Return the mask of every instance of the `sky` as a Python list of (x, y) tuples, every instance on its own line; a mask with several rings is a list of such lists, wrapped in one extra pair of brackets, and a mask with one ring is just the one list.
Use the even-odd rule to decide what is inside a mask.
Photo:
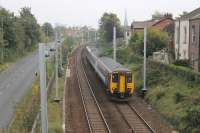
[(62, 24), (68, 26), (82, 26), (87, 25), (92, 27), (97, 28), (99, 20), (104, 12), (109, 12), (116, 13), (120, 19), (122, 24), (124, 23), (124, 19), (125, 9), (127, 13), (129, 25), (133, 20), (136, 21), (150, 19), (152, 14), (156, 11), (173, 13), (174, 17), (178, 16), (180, 14), (184, 11), (188, 11), (188, 12), (200, 7), (200, 0), (0, 0), (0, 6), (4, 7), (17, 15), (20, 9), (25, 6), (31, 7), (31, 11), (35, 16), (40, 24), (42, 24), (45, 22), (49, 22), (54, 25), (57, 23)]

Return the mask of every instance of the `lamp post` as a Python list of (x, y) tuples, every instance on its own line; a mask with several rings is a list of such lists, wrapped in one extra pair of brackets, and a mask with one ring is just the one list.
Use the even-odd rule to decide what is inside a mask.
[(144, 79), (143, 83), (143, 87), (142, 90), (143, 94), (142, 94), (144, 97), (146, 90), (147, 92), (146, 83), (146, 52), (147, 38), (147, 24), (145, 24), (144, 31), (144, 72), (143, 79), (144, 77), (143, 81)]
[(2, 40), (1, 53), (1, 63), (5, 62), (4, 61), (4, 52), (3, 54), (4, 50), (4, 29), (3, 31), (4, 26), (3, 23), (4, 21), (2, 16), (1, 22), (1, 26), (2, 30), (1, 28), (2, 36), (1, 35)]
[(56, 53), (55, 52), (56, 57), (55, 69), (56, 83), (56, 92), (54, 100), (56, 102), (60, 102), (60, 99), (58, 95), (58, 49), (59, 51), (58, 47), (57, 36), (57, 31), (56, 33), (56, 47), (55, 45), (56, 49), (56, 52), (55, 50)]
[(40, 106), (41, 112), (41, 121), (42, 129), (42, 133), (48, 133), (48, 123), (47, 108), (47, 97), (46, 84), (45, 69), (45, 48), (44, 44), (40, 43), (39, 46), (39, 63), (40, 79), (40, 94), (41, 102)]
[(116, 27), (114, 25), (113, 30), (113, 58), (116, 62)]

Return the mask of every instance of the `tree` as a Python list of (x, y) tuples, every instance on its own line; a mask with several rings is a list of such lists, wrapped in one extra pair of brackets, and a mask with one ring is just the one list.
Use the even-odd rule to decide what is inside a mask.
[(121, 26), (120, 21), (116, 14), (110, 13), (111, 14), (107, 13), (104, 13), (100, 20), (99, 26), (100, 26), (99, 32), (100, 34), (100, 38), (104, 40), (105, 41), (109, 42), (113, 40), (113, 27), (116, 26), (116, 34), (117, 38), (123, 37), (123, 30)]
[[(148, 28), (147, 41), (147, 56), (149, 56), (153, 54), (153, 52), (155, 52), (159, 50), (163, 50), (161, 49), (166, 48), (169, 43), (170, 39), (168, 33), (163, 31), (158, 30), (154, 28), (150, 28), (149, 30)], [(132, 37), (131, 38), (130, 43), (130, 47), (134, 53), (138, 54), (143, 55), (143, 47), (144, 39), (143, 41), (144, 36), (143, 32), (139, 32), (137, 33), (138, 32), (134, 33)]]
[(152, 20), (158, 20), (164, 17), (164, 13), (158, 12), (160, 11), (155, 11), (152, 16)]
[(47, 22), (43, 24), (42, 27), (42, 31), (44, 32), (47, 37), (53, 37), (54, 35), (54, 30), (51, 24)]
[(15, 36), (16, 47), (17, 49), (18, 54), (19, 54), (23, 55), (25, 51), (25, 39), (26, 41), (25, 36), (25, 31), (21, 21), (23, 21), (19, 18), (16, 18), (16, 20), (14, 24)]
[(0, 63), (4, 63), (4, 61), (15, 59), (17, 56), (22, 55), (25, 51), (33, 49), (40, 40), (40, 28), (34, 16), (31, 12), (31, 9), (26, 7), (22, 8), (20, 12), (20, 16), (15, 16), (14, 13), (10, 12), (4, 8), (0, 6), (0, 54), (1, 58), (0, 59)]
[(25, 45), (28, 50), (30, 50), (36, 46), (36, 45), (39, 41), (40, 37), (39, 26), (35, 17), (31, 12), (31, 8), (25, 7), (21, 9), (20, 13), (20, 17), (22, 20), (22, 25), (24, 26), (25, 34)]

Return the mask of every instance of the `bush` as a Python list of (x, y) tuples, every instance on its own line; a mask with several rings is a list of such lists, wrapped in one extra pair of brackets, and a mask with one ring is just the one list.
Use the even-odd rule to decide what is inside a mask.
[(162, 98), (165, 94), (165, 91), (162, 89), (161, 89), (157, 92), (156, 97), (157, 101), (158, 100)]
[(199, 120), (200, 116), (200, 108), (198, 107), (194, 107), (196, 108), (190, 108), (188, 109), (186, 114), (188, 114), (184, 117), (183, 121), (185, 124), (186, 125), (182, 132), (190, 132), (199, 133), (200, 131), (200, 118)]
[(181, 66), (190, 67), (189, 60), (178, 60), (173, 63), (174, 65)]
[(176, 104), (184, 100), (184, 95), (179, 92), (176, 92), (174, 96), (174, 99)]
[[(154, 28), (149, 28), (148, 30), (147, 37), (148, 35), (147, 42), (147, 56), (151, 56), (153, 53), (154, 52), (161, 50), (166, 47), (169, 43), (170, 39), (168, 33), (163, 31), (158, 30)], [(130, 40), (130, 45), (129, 43), (130, 48), (133, 52), (138, 54), (143, 55), (143, 47), (144, 49), (143, 44), (144, 36), (143, 32), (138, 32), (134, 33)]]

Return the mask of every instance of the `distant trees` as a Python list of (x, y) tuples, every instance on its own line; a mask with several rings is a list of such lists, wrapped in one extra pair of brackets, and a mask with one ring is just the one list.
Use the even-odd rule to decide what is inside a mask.
[(152, 15), (152, 20), (156, 20), (160, 19), (164, 17), (164, 13), (158, 12), (160, 11), (155, 11)]
[(104, 13), (100, 20), (99, 24), (100, 28), (99, 30), (100, 38), (107, 42), (108, 42), (112, 41), (113, 37), (113, 27), (116, 26), (116, 32), (117, 38), (123, 37), (123, 29), (122, 29), (120, 21), (116, 14), (110, 13)]
[(42, 27), (42, 31), (44, 32), (45, 36), (49, 38), (53, 38), (54, 36), (54, 30), (51, 24), (47, 22), (43, 24)]
[(38, 24), (36, 19), (32, 13), (31, 14), (31, 9), (27, 7), (23, 7), (25, 8), (22, 8), (20, 12), (20, 16), (22, 20), (22, 25), (24, 26), (25, 34), (26, 35), (25, 38), (25, 42), (26, 46), (25, 44), (26, 47), (24, 48), (27, 48), (29, 50), (34, 47), (35, 47), (35, 46), (39, 41), (40, 34), (39, 33), (39, 28), (40, 28), (39, 24)]
[[(149, 28), (148, 31), (147, 37), (148, 35), (147, 42), (147, 56), (149, 56), (153, 54), (153, 52), (160, 50), (166, 47), (169, 43), (170, 39), (168, 33), (163, 31), (158, 30), (154, 28)], [(131, 38), (130, 43), (129, 45), (131, 49), (133, 52), (133, 53), (141, 55), (143, 54), (143, 47), (144, 39), (143, 41), (144, 36), (143, 32), (136, 32), (136, 34), (135, 32)]]
[(41, 32), (40, 27), (35, 17), (31, 12), (31, 8), (27, 7), (21, 8), (19, 15), (20, 16), (15, 16), (14, 13), (10, 12), (4, 8), (0, 7), (0, 53), (1, 57), (0, 59), (0, 63), (3, 63), (4, 61), (14, 59), (15, 57), (23, 55), (26, 51), (30, 51), (33, 50), (41, 39)]

